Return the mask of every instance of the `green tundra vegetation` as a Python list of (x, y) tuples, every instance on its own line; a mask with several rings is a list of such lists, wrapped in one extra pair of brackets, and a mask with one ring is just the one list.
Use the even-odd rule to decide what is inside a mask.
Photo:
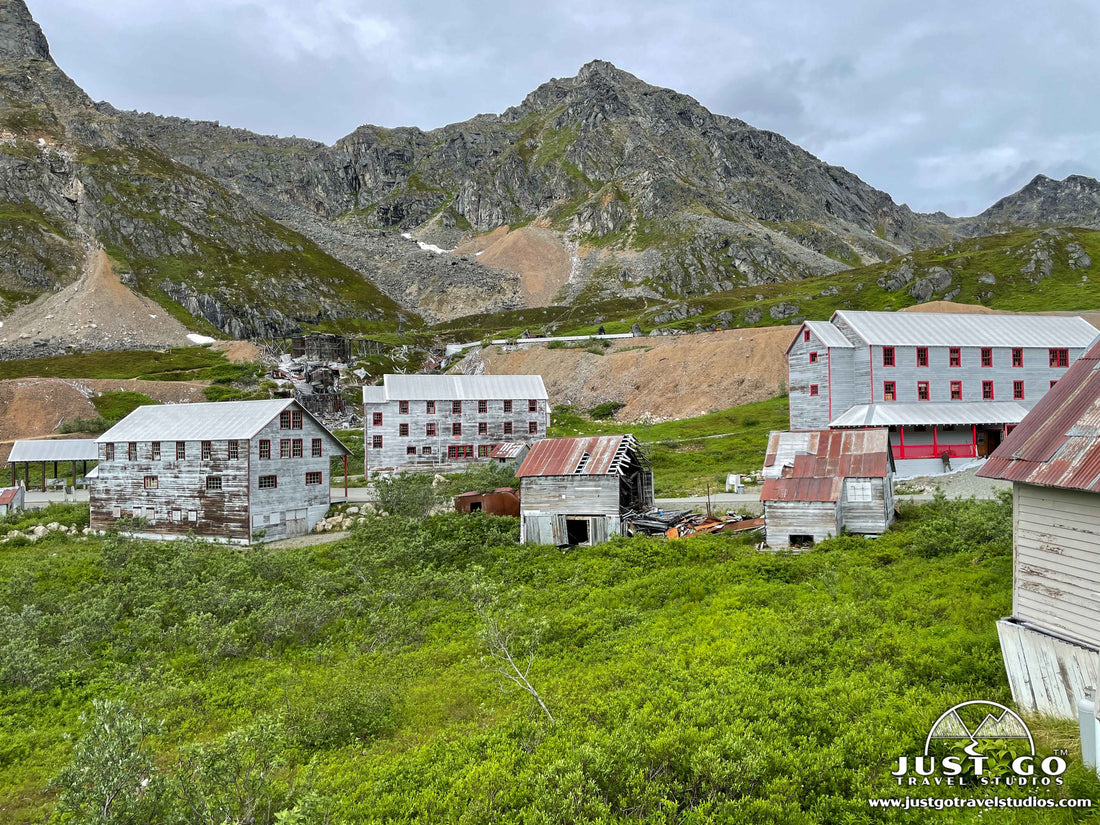
[[(720, 536), (670, 542), (621, 538), (591, 549), (517, 545), (517, 520), (451, 513), (427, 518), (371, 517), (340, 542), (299, 548), (229, 548), (191, 540), (154, 544), (113, 535), (89, 540), (59, 536), (0, 544), (0, 823), (192, 823), (525, 822), (795, 823), (983, 821), (978, 810), (937, 813), (870, 810), (869, 796), (986, 797), (988, 789), (899, 789), (890, 774), (900, 756), (919, 754), (930, 725), (945, 709), (970, 698), (1010, 702), (993, 623), (1011, 610), (1011, 505), (1002, 500), (936, 503), (905, 512), (894, 530), (875, 542), (843, 535), (801, 555), (758, 553), (749, 539)], [(1100, 798), (1100, 781), (1081, 766), (1072, 726), (1033, 720), (1040, 752), (1071, 748), (1065, 785), (1049, 790), (1003, 789), (1000, 794)], [(998, 810), (997, 822), (1089, 822), (1086, 812)], [(511, 654), (533, 692), (504, 677), (501, 651)], [(53, 508), (48, 518), (81, 524), (87, 508)], [(29, 522), (0, 523), (0, 535)]]

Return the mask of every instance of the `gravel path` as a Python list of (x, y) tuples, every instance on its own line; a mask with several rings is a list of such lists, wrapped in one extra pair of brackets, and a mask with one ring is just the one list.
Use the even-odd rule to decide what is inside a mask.
[(980, 467), (977, 466), (946, 475), (918, 477), (897, 482), (895, 487), (897, 495), (905, 495), (906, 493), (933, 494), (940, 488), (949, 499), (984, 498), (993, 498), (1000, 490), (1011, 490), (1012, 482), (990, 479), (979, 478), (975, 475)]

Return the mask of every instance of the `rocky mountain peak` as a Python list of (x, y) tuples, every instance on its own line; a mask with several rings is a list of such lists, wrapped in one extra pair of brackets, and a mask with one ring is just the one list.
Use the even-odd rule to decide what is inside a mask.
[(617, 83), (639, 82), (637, 77), (625, 71), (620, 69), (610, 62), (598, 59), (594, 59), (583, 65), (573, 80), (576, 85), (580, 85), (596, 79), (601, 81)]
[(7, 62), (27, 60), (51, 60), (48, 43), (41, 29), (32, 17), (28, 8), (23, 0), (0, 0), (0, 60)]
[(1100, 182), (1093, 178), (1080, 175), (1069, 175), (1063, 180), (1057, 180), (1039, 173), (1026, 185), (1018, 191), (1000, 200), (978, 217), (996, 225), (1013, 224), (1036, 225), (1072, 225), (1100, 229)]

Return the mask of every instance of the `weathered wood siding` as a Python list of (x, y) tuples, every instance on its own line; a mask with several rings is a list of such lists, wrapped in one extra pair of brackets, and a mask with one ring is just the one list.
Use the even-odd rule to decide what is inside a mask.
[(1002, 620), (996, 623), (1006, 670), (1014, 702), (1023, 711), (1066, 719), (1077, 720), (1079, 701), (1086, 698), (1100, 683), (1100, 652), (1095, 648), (1076, 644), (1014, 621)]
[[(252, 439), (249, 448), (251, 503), (251, 532), (263, 531), (265, 541), (308, 533), (325, 514), (330, 505), (330, 465), (332, 446), (324, 436), (324, 431), (308, 416), (304, 416), (303, 429), (284, 429), (280, 427), (280, 418), (276, 417)], [(285, 439), (292, 441), (300, 438), (303, 442), (303, 457), (280, 458), (280, 442)], [(271, 443), (271, 459), (259, 459), (259, 442), (268, 439)], [(271, 475), (277, 476), (277, 487), (260, 489), (259, 477)], [(322, 456), (313, 458), (311, 447), (313, 438), (322, 438)], [(306, 485), (306, 473), (321, 472), (321, 484)]]
[[(788, 382), (791, 429), (818, 429), (827, 428), (829, 421), (829, 364), (830, 352), (826, 345), (810, 330), (810, 341), (804, 340), (804, 328), (798, 334), (788, 354)], [(815, 396), (810, 394), (811, 385), (817, 385), (819, 393)], [(817, 353), (817, 362), (810, 362), (811, 353)]]
[(1013, 612), (1015, 617), (1091, 647), (1100, 647), (1100, 494), (1015, 483), (1014, 488), (1014, 561)]
[(521, 478), (521, 543), (566, 544), (566, 521), (573, 516), (589, 517), (590, 521), (589, 535), (592, 542), (596, 543), (620, 532), (620, 500), (619, 493), (620, 479), (618, 475), (582, 476), (542, 476)]
[[(862, 479), (850, 478), (845, 480), (841, 501), (839, 505), (841, 524), (841, 528), (853, 533), (878, 535), (884, 532), (894, 520), (892, 485), (892, 477), (887, 479), (877, 478)], [(853, 500), (863, 496), (856, 494), (856, 487), (870, 486), (871, 501)]]
[(812, 536), (814, 543), (838, 534), (837, 505), (833, 502), (785, 502), (769, 501), (764, 503), (766, 540), (767, 544), (772, 547), (790, 547), (790, 536)]
[[(228, 441), (212, 441), (211, 459), (201, 460), (201, 441), (186, 441), (186, 459), (176, 460), (176, 441), (161, 441), (161, 460), (152, 460), (152, 441), (137, 442), (137, 460), (128, 460), (128, 442), (115, 442), (115, 459), (106, 461), (105, 444), (99, 444), (98, 476), (89, 480), (90, 524), (93, 529), (107, 529), (120, 517), (141, 517), (148, 522), (141, 535), (183, 536), (192, 533), (206, 537), (247, 542), (250, 535), (248, 515), (249, 495), (247, 442), (242, 441), (238, 460), (228, 459)], [(206, 490), (206, 479), (211, 476), (221, 477), (221, 490)], [(145, 477), (156, 478), (156, 488), (145, 487)]]
[[(512, 413), (505, 413), (503, 399), (487, 399), (487, 413), (478, 413), (478, 400), (463, 400), (461, 413), (453, 414), (451, 399), (436, 399), (434, 413), (426, 413), (426, 400), (408, 400), (409, 413), (400, 413), (400, 400), (364, 404), (365, 459), (368, 472), (433, 471), (450, 472), (478, 462), (489, 462), (488, 455), (478, 456), (479, 447), (491, 448), (501, 442), (517, 442), (531, 444), (546, 437), (550, 422), (550, 406), (547, 399), (512, 399)], [(448, 459), (448, 446), (472, 445), (473, 458)], [(382, 426), (373, 426), (373, 413), (382, 413)], [(382, 436), (382, 448), (373, 448), (373, 438), (376, 434)], [(427, 436), (426, 430), (428, 424), (435, 424), (437, 435)], [(537, 400), (537, 412), (528, 412), (529, 400)], [(461, 435), (453, 435), (453, 423), (461, 423)], [(399, 435), (401, 424), (408, 424), (408, 436)], [(504, 434), (505, 422), (512, 423), (512, 434)], [(530, 422), (536, 422), (537, 433), (529, 433)], [(486, 424), (486, 434), (479, 434), (478, 424)], [(409, 447), (415, 449), (415, 454), (408, 454)]]

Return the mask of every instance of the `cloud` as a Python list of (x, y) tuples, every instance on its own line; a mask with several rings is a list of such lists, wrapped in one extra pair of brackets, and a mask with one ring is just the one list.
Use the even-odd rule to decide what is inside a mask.
[(28, 0), (61, 64), (90, 94), (120, 106), (222, 121), (263, 132), (308, 136), (331, 142), (363, 123), (431, 128), (516, 105), (536, 86), (554, 76), (570, 76), (591, 58), (607, 59), (649, 82), (691, 95), (713, 110), (779, 133), (831, 164), (845, 166), (871, 184), (920, 210), (980, 211), (1036, 172), (1067, 169), (1094, 175), (1100, 162), (1100, 110), (1093, 105), (1089, 80), (1100, 75), (1100, 6), (1076, 0), (1052, 0), (1040, 7), (1017, 0), (927, 1), (918, 5), (848, 0), (825, 4), (803, 0), (671, 0), (559, 0), (558, 4), (417, 2), (383, 4), (367, 0)]

